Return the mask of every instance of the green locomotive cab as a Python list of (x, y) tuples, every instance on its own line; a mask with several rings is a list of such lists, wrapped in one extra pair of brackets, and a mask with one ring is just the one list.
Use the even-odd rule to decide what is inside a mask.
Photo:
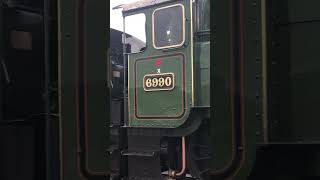
[[(202, 81), (201, 77), (196, 74), (202, 70), (207, 72), (202, 76), (210, 77), (209, 66), (210, 66), (209, 57), (209, 42), (206, 50), (199, 45), (195, 46), (194, 19), (193, 1), (187, 0), (184, 1), (159, 1), (156, 3), (147, 3), (143, 4), (135, 3), (135, 5), (130, 4), (123, 6), (123, 13), (125, 24), (125, 32), (137, 32), (137, 36), (141, 36), (141, 32), (145, 32), (144, 36), (145, 46), (138, 49), (131, 46), (128, 53), (126, 54), (128, 66), (128, 111), (129, 115), (128, 124), (131, 127), (162, 128), (177, 128), (185, 124), (194, 108), (201, 106), (205, 106), (209, 108), (211, 102), (199, 101), (202, 99), (210, 99), (210, 95), (209, 91), (210, 85), (210, 81), (205, 81), (205, 87), (201, 87), (198, 81)], [(195, 94), (202, 88), (206, 88), (201, 93)], [(198, 51), (203, 51), (201, 57), (195, 55), (199, 55)], [(125, 39), (125, 43), (130, 40), (130, 37)]]
[[(198, 162), (193, 161), (195, 143), (192, 137), (199, 137), (199, 132), (206, 122), (210, 121), (210, 9), (210, 0), (181, 0), (177, 1), (167, 0), (160, 0), (156, 1), (140, 1), (122, 6), (122, 11), (124, 23), (123, 43), (125, 72), (124, 79), (124, 98), (128, 100), (124, 104), (124, 111), (128, 116), (125, 125), (128, 147), (122, 154), (128, 157), (128, 178), (144, 178), (161, 179), (161, 177), (204, 177), (208, 175), (207, 166), (200, 167)], [(206, 158), (204, 162), (209, 163), (212, 156), (207, 152), (200, 156)], [(150, 164), (148, 172), (143, 171), (146, 164)], [(186, 158), (190, 164), (186, 166)], [(173, 156), (179, 155), (178, 159)], [(191, 143), (187, 147), (187, 142)], [(155, 155), (160, 152), (160, 156)]]

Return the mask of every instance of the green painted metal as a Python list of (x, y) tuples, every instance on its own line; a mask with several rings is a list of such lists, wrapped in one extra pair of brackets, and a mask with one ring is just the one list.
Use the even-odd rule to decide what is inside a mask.
[[(204, 106), (209, 107), (210, 105), (210, 53), (210, 43), (209, 38), (208, 40), (200, 42), (195, 42), (195, 48), (194, 46), (195, 52), (195, 67), (196, 71), (195, 76), (195, 87), (196, 85), (195, 91), (196, 89), (195, 102), (196, 106)], [(201, 87), (202, 88), (197, 88), (197, 87)]]
[(213, 175), (224, 172), (230, 165), (234, 157), (235, 147), (234, 148), (233, 125), (234, 121), (233, 117), (234, 115), (232, 109), (232, 97), (234, 92), (232, 90), (231, 74), (232, 70), (231, 63), (231, 53), (230, 51), (231, 43), (230, 10), (230, 1), (220, 1), (211, 3), (212, 26), (215, 27), (210, 31), (213, 31), (212, 43), (211, 56), (211, 85), (211, 100), (213, 109), (211, 110), (210, 129), (210, 143), (211, 151), (214, 152), (216, 158), (212, 159), (211, 164), (212, 173)]
[(85, 4), (85, 11), (86, 13), (84, 26), (85, 28), (85, 51), (84, 55), (86, 56), (84, 65), (85, 69), (85, 80), (87, 84), (86, 94), (87, 98), (86, 106), (87, 106), (86, 122), (87, 134), (87, 170), (93, 174), (103, 175), (107, 175), (108, 171), (108, 159), (106, 149), (108, 148), (109, 132), (110, 108), (109, 102), (111, 101), (110, 96), (110, 90), (106, 85), (107, 80), (108, 68), (107, 44), (106, 40), (108, 37), (108, 32), (104, 29), (108, 26), (106, 12), (107, 12), (108, 2), (102, 1), (87, 1)]
[[(259, 85), (256, 79), (256, 74), (257, 68), (256, 59), (260, 57), (260, 44), (256, 44), (260, 37), (259, 24), (260, 10), (259, 3), (254, 3), (248, 0), (240, 1), (221, 1), (217, 2), (213, 1), (212, 10), (213, 24), (214, 30), (211, 53), (211, 73), (211, 100), (213, 108), (211, 114), (210, 126), (211, 138), (211, 150), (215, 156), (211, 162), (211, 173), (214, 178), (224, 177), (224, 179), (247, 179), (250, 173), (255, 157), (256, 125), (258, 108), (256, 98), (256, 89)], [(253, 21), (251, 17), (256, 17)]]
[[(133, 13), (146, 13), (146, 19), (147, 45), (144, 52), (128, 55), (128, 88), (129, 110), (129, 126), (138, 127), (176, 128), (183, 124), (188, 117), (190, 109), (193, 105), (193, 65), (193, 50), (191, 12), (190, 0), (185, 0), (183, 1), (172, 2), (162, 4), (156, 7), (151, 7), (136, 11)], [(185, 11), (185, 43), (180, 48), (162, 49), (154, 49), (152, 41), (152, 13), (157, 8), (163, 7), (179, 3), (184, 5)], [(163, 64), (161, 67), (161, 73), (175, 73), (176, 78), (175, 84), (177, 85), (172, 91), (152, 92), (144, 92), (142, 87), (143, 75), (156, 73), (158, 68), (154, 66), (155, 61), (160, 55), (163, 60)], [(135, 115), (154, 115), (159, 112), (161, 117), (141, 118)], [(183, 67), (185, 70), (185, 86), (182, 87), (183, 81), (182, 83)], [(149, 59), (151, 62), (144, 61), (140, 63), (141, 59)], [(132, 15), (132, 12), (123, 15)], [(165, 117), (163, 116), (176, 116), (174, 117)], [(179, 53), (182, 55), (175, 56)], [(181, 114), (182, 110), (185, 113)], [(136, 83), (138, 86), (136, 89)]]
[[(135, 77), (136, 95), (135, 93), (136, 111), (135, 116), (140, 119), (157, 118), (167, 118), (172, 117), (177, 118), (183, 116), (185, 103), (184, 102), (184, 79), (185, 75), (183, 70), (185, 62), (184, 64), (185, 59), (182, 53), (176, 55), (172, 55), (165, 57), (153, 57), (150, 59), (148, 58), (135, 61), (135, 71), (136, 79)], [(174, 86), (172, 90), (166, 90), (146, 91), (143, 86), (144, 76), (150, 74), (157, 74), (155, 65), (157, 61), (161, 62), (161, 71), (167, 73), (173, 73), (172, 84), (174, 81)], [(150, 78), (151, 80), (150, 84), (154, 83), (151, 81), (155, 78)], [(156, 80), (155, 83), (160, 84)]]
[(58, 0), (59, 19), (58, 23), (59, 43), (59, 103), (60, 125), (60, 180), (97, 179), (105, 179), (108, 175), (108, 160), (106, 152), (109, 136), (108, 128), (110, 112), (108, 103), (110, 99), (109, 90), (106, 85), (108, 69), (107, 58), (107, 34), (106, 30), (107, 24), (106, 14), (108, 3), (107, 1), (89, 1), (87, 2), (74, 0), (66, 1)]
[[(268, 105), (269, 111), (268, 128), (269, 138), (271, 143), (314, 143), (319, 142), (320, 138), (319, 133), (319, 114), (320, 98), (318, 94), (320, 87), (317, 82), (320, 75), (319, 56), (319, 51), (318, 44), (320, 40), (319, 32), (320, 28), (320, 14), (318, 9), (320, 1), (315, 0), (311, 0), (306, 3), (298, 0), (284, 1), (273, 1), (269, 1), (268, 12), (268, 52), (269, 60), (268, 65), (269, 71), (268, 88), (269, 94)], [(278, 17), (276, 20), (270, 17)]]
[(59, 1), (58, 8), (59, 12), (58, 16), (59, 16), (58, 28), (59, 28), (59, 74), (59, 103), (60, 125), (60, 180), (80, 180), (81, 177), (77, 169), (77, 153), (76, 126), (75, 117), (76, 112), (75, 107), (75, 76), (75, 64), (75, 58), (74, 54), (75, 50), (75, 39), (74, 35), (75, 27), (75, 19), (74, 15), (75, 7), (75, 1), (74, 0), (70, 1)]
[[(307, 3), (298, 0), (272, 1), (230, 0), (232, 1), (211, 1), (213, 22), (213, 38), (210, 43), (206, 40), (194, 38), (194, 66), (195, 102), (194, 106), (211, 106), (211, 115), (208, 128), (210, 133), (206, 140), (210, 141), (211, 151), (214, 156), (211, 161), (210, 166), (212, 177), (218, 179), (248, 179), (256, 160), (256, 152), (265, 151), (256, 144), (258, 143), (282, 145), (286, 143), (293, 144), (303, 143), (308, 144), (318, 144), (318, 109), (320, 100), (317, 95), (320, 87), (316, 82), (319, 76), (318, 57), (319, 27), (320, 14), (318, 10), (319, 0), (311, 0)], [(134, 78), (142, 79), (145, 74), (157, 72), (153, 66), (158, 56), (169, 55), (179, 52), (186, 55), (186, 62), (189, 63), (188, 44), (186, 49), (172, 49), (168, 51), (155, 50), (149, 40), (146, 49), (143, 53), (129, 55), (129, 100), (133, 100), (129, 105), (130, 111), (137, 111), (141, 114), (156, 114), (163, 108), (161, 115), (172, 115), (180, 111), (178, 102), (181, 97), (173, 94), (179, 91), (174, 91), (168, 94), (164, 91), (151, 94), (142, 90), (142, 82)], [(171, 121), (164, 119), (154, 120), (150, 119), (140, 120), (134, 117), (134, 113), (130, 112), (130, 125), (141, 127), (177, 127), (181, 124), (176, 120)], [(151, 18), (152, 12), (156, 7), (138, 10), (147, 13), (147, 39), (151, 40)], [(317, 148), (309, 146), (312, 150), (307, 150), (297, 145), (294, 152), (303, 154), (308, 153), (308, 157), (318, 157)], [(134, 108), (134, 98), (131, 94), (135, 91), (134, 82), (138, 82), (138, 108)], [(317, 174), (319, 167), (317, 163), (310, 162), (310, 173)], [(170, 65), (173, 69), (166, 70), (180, 73), (179, 65), (172, 61)], [(281, 154), (274, 150), (268, 158), (281, 158)], [(203, 27), (209, 26), (205, 19), (211, 16), (206, 16), (199, 21)], [(141, 64), (136, 69), (136, 62), (145, 58), (150, 61)], [(168, 111), (165, 102), (169, 102), (176, 111)], [(286, 166), (290, 166), (286, 159), (281, 162)], [(207, 29), (200, 29), (199, 34), (204, 33)], [(282, 151), (291, 148), (281, 146)], [(289, 157), (295, 158), (297, 154), (293, 153)], [(204, 8), (203, 14), (206, 14), (208, 8)], [(209, 47), (211, 43), (212, 48), (210, 53)]]
[(256, 145), (257, 139), (256, 134), (258, 121), (262, 121), (261, 116), (259, 116), (259, 112), (261, 112), (261, 99), (262, 95), (261, 88), (261, 78), (257, 77), (257, 73), (261, 73), (261, 42), (262, 35), (261, 34), (261, 6), (260, 1), (243, 0), (239, 2), (239, 10), (240, 32), (239, 36), (242, 48), (240, 48), (240, 101), (240, 106), (242, 122), (241, 128), (242, 144), (237, 149), (241, 154), (241, 160), (238, 168), (234, 175), (234, 179), (240, 180), (248, 178), (255, 164), (257, 147)]

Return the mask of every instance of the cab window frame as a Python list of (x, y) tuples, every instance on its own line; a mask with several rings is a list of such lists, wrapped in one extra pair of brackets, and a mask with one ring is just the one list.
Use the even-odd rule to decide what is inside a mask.
[[(152, 43), (154, 48), (159, 50), (162, 49), (174, 48), (178, 48), (184, 45), (186, 40), (186, 19), (185, 6), (183, 4), (179, 3), (175, 4), (174, 4), (158, 8), (155, 9), (152, 13)], [(171, 8), (176, 6), (180, 6), (182, 11), (182, 39), (181, 43), (173, 45), (165, 46), (156, 46), (155, 41), (155, 13), (160, 10)]]
[(137, 54), (145, 52), (147, 48), (148, 44), (148, 40), (147, 23), (147, 16), (145, 12), (136, 12), (134, 13), (125, 13), (125, 15), (123, 15), (123, 33), (122, 37), (123, 41), (122, 43), (126, 45), (127, 43), (127, 41), (126, 41), (128, 37), (127, 35), (131, 35), (133, 37), (137, 38), (139, 40), (138, 38), (132, 35), (127, 33), (126, 29), (128, 29), (128, 26), (126, 24), (126, 17), (142, 14), (144, 15), (144, 27), (145, 43), (143, 49), (143, 50), (135, 52), (127, 52), (125, 48), (124, 54), (130, 55), (131, 54)]

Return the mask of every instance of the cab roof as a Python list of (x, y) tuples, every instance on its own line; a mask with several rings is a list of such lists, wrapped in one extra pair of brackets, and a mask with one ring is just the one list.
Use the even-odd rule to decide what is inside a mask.
[(121, 6), (121, 8), (123, 8), (122, 12), (123, 10), (124, 14), (125, 12), (139, 9), (147, 7), (156, 5), (161, 4), (167, 2), (174, 1), (172, 0), (142, 0), (132, 3), (126, 4)]

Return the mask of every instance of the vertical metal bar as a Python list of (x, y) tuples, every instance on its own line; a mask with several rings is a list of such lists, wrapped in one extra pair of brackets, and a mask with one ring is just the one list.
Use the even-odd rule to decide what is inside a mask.
[[(126, 54), (126, 41), (125, 24), (125, 18), (123, 15), (123, 31), (122, 35), (123, 49), (123, 61), (124, 73), (124, 77), (123, 92), (124, 90), (123, 95), (124, 105), (123, 109), (124, 107), (124, 112), (127, 113), (128, 113), (128, 103), (126, 89), (126, 88), (130, 87), (127, 84), (127, 72), (126, 74), (127, 69)], [(128, 125), (126, 120), (124, 120), (124, 126), (126, 126)]]
[(58, 71), (58, 102), (59, 130), (59, 176), (58, 176), (60, 180), (64, 180), (64, 173), (63, 168), (64, 168), (62, 160), (63, 158), (63, 146), (62, 148), (63, 142), (62, 120), (61, 114), (62, 108), (62, 98), (61, 94), (62, 90), (62, 51), (61, 47), (62, 41), (62, 34), (61, 29), (62, 31), (61, 25), (62, 17), (61, 4), (61, 0), (57, 0), (57, 35), (58, 39), (57, 46), (58, 44), (57, 50), (58, 56), (58, 67), (57, 65)]
[(193, 44), (194, 39), (193, 28), (193, 11), (192, 0), (189, 1), (190, 11), (190, 38), (191, 36), (190, 40), (190, 44), (191, 54), (190, 53), (191, 59), (191, 69), (192, 73), (191, 71), (192, 80), (191, 85), (192, 83), (192, 106), (195, 106), (195, 88), (194, 77), (195, 79), (194, 71), (195, 67), (194, 69), (194, 48)]
[(262, 47), (262, 111), (263, 139), (265, 143), (268, 141), (268, 109), (267, 104), (268, 106), (267, 87), (267, 3), (266, 1), (268, 0), (261, 0), (261, 31), (262, 35), (261, 39)]
[(44, 81), (45, 81), (44, 85), (45, 117), (45, 146), (46, 160), (45, 158), (46, 164), (46, 180), (50, 180), (52, 176), (51, 175), (51, 168), (52, 170), (51, 163), (51, 137), (50, 106), (49, 86), (50, 82), (50, 34), (49, 36), (50, 30), (50, 0), (44, 0), (43, 6), (43, 10), (44, 40), (44, 59), (45, 77)]
[[(3, 28), (4, 30), (3, 23), (3, 4), (1, 1), (0, 6), (0, 60), (3, 64), (4, 63), (3, 58), (3, 42), (4, 44), (3, 37)], [(2, 90), (3, 85), (2, 78), (2, 73), (0, 73), (0, 121), (4, 120), (1, 118), (3, 118), (2, 113), (3, 115), (2, 108), (3, 110), (2, 105), (3, 101), (2, 100), (2, 94), (3, 88)], [(9, 79), (8, 77), (7, 79)]]
[(3, 23), (3, 4), (1, 1), (0, 6), (0, 58), (2, 61), (3, 57), (3, 28), (4, 30)]
[(3, 28), (4, 30), (3, 23), (3, 4), (1, 1), (0, 6), (0, 59), (2, 62), (3, 58), (3, 42), (4, 44), (3, 37)]

